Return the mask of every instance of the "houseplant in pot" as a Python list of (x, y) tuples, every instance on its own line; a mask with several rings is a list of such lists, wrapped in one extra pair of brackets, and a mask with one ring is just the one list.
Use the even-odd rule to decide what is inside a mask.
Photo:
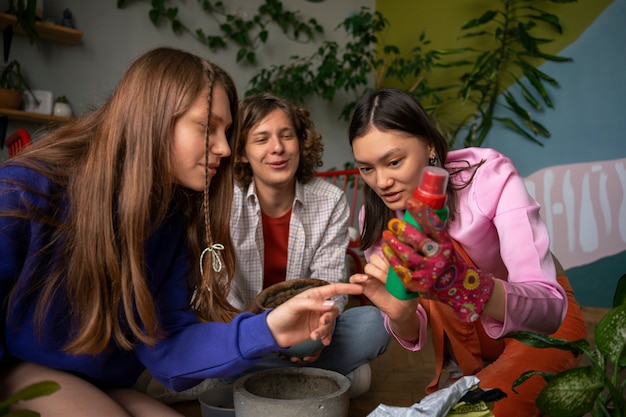
[(553, 348), (570, 351), (576, 355), (584, 354), (590, 359), (591, 365), (578, 367), (554, 374), (536, 371), (525, 372), (513, 383), (513, 389), (535, 375), (543, 376), (547, 384), (538, 396), (536, 403), (541, 412), (552, 417), (578, 417), (590, 412), (593, 417), (626, 417), (626, 409), (626, 275), (622, 275), (618, 283), (613, 302), (613, 308), (607, 312), (597, 325), (594, 332), (596, 346), (593, 350), (586, 339), (571, 342), (529, 332), (517, 332), (507, 335), (531, 346), (541, 348)]
[[(247, 309), (257, 314), (262, 312), (269, 308), (274, 308), (278, 306), (294, 296), (308, 289), (329, 284), (324, 280), (313, 278), (299, 278), (280, 282), (268, 287), (258, 294), (256, 298)], [(301, 357), (308, 356), (320, 351), (324, 346), (320, 340), (313, 340), (309, 340), (282, 350), (280, 353), (286, 356), (294, 356)]]
[(22, 72), (20, 64), (17, 60), (12, 60), (6, 65), (0, 67), (0, 108), (16, 109), (20, 107), (23, 92), (28, 91), (34, 99), (35, 96), (26, 79)]
[(64, 95), (58, 97), (55, 101), (53, 108), (53, 113), (55, 116), (66, 117), (72, 117), (73, 113), (72, 109), (66, 96)]

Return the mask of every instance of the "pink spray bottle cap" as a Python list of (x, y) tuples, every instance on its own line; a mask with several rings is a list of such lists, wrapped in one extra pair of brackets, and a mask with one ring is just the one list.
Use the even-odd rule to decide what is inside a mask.
[(422, 171), (419, 185), (415, 188), (413, 196), (433, 209), (440, 209), (445, 206), (446, 198), (447, 197), (446, 192), (449, 176), (449, 172), (443, 168), (432, 166), (425, 166)]

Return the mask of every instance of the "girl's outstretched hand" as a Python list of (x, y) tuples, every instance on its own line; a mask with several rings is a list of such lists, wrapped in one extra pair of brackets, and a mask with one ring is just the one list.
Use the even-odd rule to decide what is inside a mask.
[(335, 320), (340, 313), (332, 297), (339, 295), (360, 295), (364, 289), (359, 285), (344, 283), (335, 283), (309, 289), (298, 294), (277, 307), (267, 315), (267, 324), (278, 345), (282, 347), (288, 347), (301, 343), (308, 339), (321, 340), (324, 345), (330, 344)]
[(363, 286), (363, 294), (393, 321), (402, 321), (411, 316), (415, 316), (418, 301), (417, 299), (407, 300), (400, 300), (389, 293), (385, 286), (389, 266), (389, 262), (383, 257), (373, 253), (364, 269), (365, 274), (355, 274), (350, 277), (350, 282)]
[(416, 311), (418, 304), (418, 299), (405, 300), (401, 300), (389, 293), (385, 286), (389, 264), (387, 260), (379, 255), (373, 254), (364, 268), (365, 274), (355, 274), (350, 277), (350, 282), (363, 286), (365, 296), (385, 314), (389, 317), (389, 325), (396, 335), (407, 340), (414, 340), (418, 337), (420, 325)]

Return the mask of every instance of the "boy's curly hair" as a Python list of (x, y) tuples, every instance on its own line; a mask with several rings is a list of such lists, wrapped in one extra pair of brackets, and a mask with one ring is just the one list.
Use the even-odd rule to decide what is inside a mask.
[(308, 111), (280, 97), (267, 93), (244, 98), (240, 101), (238, 127), (234, 140), (233, 153), (234, 179), (240, 186), (245, 187), (251, 183), (254, 174), (249, 164), (242, 161), (248, 136), (252, 128), (273, 111), (277, 109), (284, 111), (292, 124), (298, 139), (300, 156), (300, 160), (295, 179), (302, 183), (307, 183), (314, 177), (317, 170), (323, 164), (322, 159), (323, 149), (322, 136), (316, 129)]

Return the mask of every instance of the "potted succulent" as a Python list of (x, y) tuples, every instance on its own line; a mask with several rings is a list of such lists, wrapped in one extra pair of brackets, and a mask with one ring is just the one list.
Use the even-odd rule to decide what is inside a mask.
[[(289, 299), (302, 292), (308, 289), (320, 286), (327, 285), (327, 281), (315, 278), (299, 278), (284, 281), (271, 285), (258, 294), (254, 301), (248, 306), (248, 310), (258, 314), (270, 308), (275, 308)], [(322, 350), (324, 346), (320, 340), (313, 341), (310, 339), (297, 345), (281, 350), (280, 354), (284, 356), (290, 357), (294, 356), (299, 357), (310, 356)]]
[(15, 60), (11, 60), (7, 65), (0, 67), (0, 108), (4, 108), (15, 109), (19, 108), (21, 101), (23, 92), (27, 90), (36, 101), (35, 96), (26, 79), (21, 70), (19, 62)]
[(507, 335), (533, 347), (544, 348), (553, 348), (570, 351), (577, 356), (583, 354), (590, 359), (591, 365), (578, 367), (554, 374), (536, 371), (525, 372), (514, 382), (513, 389), (533, 376), (538, 375), (544, 378), (547, 384), (538, 396), (536, 403), (541, 412), (552, 417), (578, 417), (590, 412), (593, 417), (626, 417), (626, 409), (626, 275), (622, 275), (618, 283), (613, 302), (613, 307), (598, 323), (594, 332), (596, 346), (592, 349), (588, 341), (584, 339), (571, 342), (529, 332), (517, 332)]
[(72, 109), (66, 96), (61, 94), (55, 101), (53, 108), (53, 113), (55, 116), (68, 117), (72, 117), (73, 113)]

